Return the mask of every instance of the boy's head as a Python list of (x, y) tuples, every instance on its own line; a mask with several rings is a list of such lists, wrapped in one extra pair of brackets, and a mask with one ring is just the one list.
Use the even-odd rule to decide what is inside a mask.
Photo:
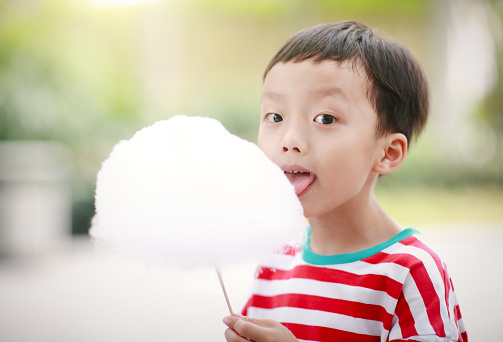
[(418, 62), (406, 47), (399, 42), (377, 36), (373, 30), (361, 23), (349, 21), (335, 23), (323, 24), (302, 30), (290, 37), (271, 60), (264, 73), (264, 79), (271, 69), (278, 63), (310, 61), (317, 63), (327, 60), (340, 62), (349, 61), (355, 66), (361, 66), (365, 71), (370, 82), (367, 96), (377, 115), (376, 135), (381, 136), (387, 133), (403, 133), (409, 142), (420, 133), (426, 122), (429, 108), (428, 89), (426, 78)]

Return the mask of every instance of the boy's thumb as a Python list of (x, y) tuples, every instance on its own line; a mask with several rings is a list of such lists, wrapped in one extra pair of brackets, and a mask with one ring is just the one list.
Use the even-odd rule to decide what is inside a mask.
[(230, 328), (233, 329), (234, 325), (235, 324), (237, 320), (241, 319), (241, 317), (240, 317), (235, 314), (231, 316), (227, 316), (222, 319), (223, 323)]
[(227, 326), (232, 329), (237, 321), (239, 320), (243, 320), (243, 321), (252, 323), (260, 326), (260, 319), (244, 316), (240, 314), (234, 313), (233, 315), (224, 317), (222, 321)]

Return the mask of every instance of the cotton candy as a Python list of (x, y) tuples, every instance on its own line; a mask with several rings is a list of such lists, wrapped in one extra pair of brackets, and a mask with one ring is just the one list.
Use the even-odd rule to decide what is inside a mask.
[(216, 119), (178, 115), (168, 120), (159, 121), (137, 132), (131, 139), (119, 142), (104, 162), (97, 176), (95, 199), (96, 212), (89, 232), (94, 241), (119, 253), (143, 262), (184, 268), (193, 267), (221, 266), (228, 263), (253, 261), (268, 253), (280, 248), (284, 242), (295, 237), (305, 226), (302, 207), (291, 185), (280, 168), (268, 159), (256, 145), (231, 134)]

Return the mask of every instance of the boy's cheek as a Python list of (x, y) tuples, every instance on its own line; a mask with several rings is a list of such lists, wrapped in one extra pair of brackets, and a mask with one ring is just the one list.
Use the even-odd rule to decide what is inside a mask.
[(281, 165), (277, 162), (276, 162), (274, 157), (272, 153), (268, 153), (268, 150), (266, 149), (262, 149), (261, 147), (262, 153), (263, 151), (265, 155), (274, 163), (278, 166), (281, 167)]
[(257, 145), (259, 148), (265, 155), (271, 159), (271, 157), (269, 153), (268, 152), (268, 147), (259, 137)]

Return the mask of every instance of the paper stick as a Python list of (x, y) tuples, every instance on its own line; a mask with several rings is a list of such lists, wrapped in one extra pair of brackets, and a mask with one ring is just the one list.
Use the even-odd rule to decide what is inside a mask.
[(220, 268), (215, 268), (220, 284), (226, 301), (230, 314), (233, 315), (233, 311), (227, 294), (226, 290), (221, 273), (219, 269)]

